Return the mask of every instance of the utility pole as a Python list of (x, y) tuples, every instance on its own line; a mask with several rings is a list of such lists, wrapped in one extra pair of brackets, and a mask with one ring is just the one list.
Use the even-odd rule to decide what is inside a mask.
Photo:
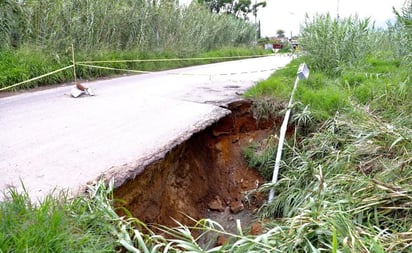
[(257, 0), (255, 0), (255, 5), (254, 9), (255, 7), (254, 12), (255, 22), (254, 22), (256, 26), (257, 24), (257, 9), (256, 11)]
[(255, 20), (254, 22), (257, 33), (256, 35), (256, 39), (259, 39), (261, 36), (261, 31), (260, 20), (259, 22), (259, 26), (257, 23), (257, 11), (256, 7), (257, 3), (257, 0), (255, 0), (255, 4), (253, 10), (253, 12)]

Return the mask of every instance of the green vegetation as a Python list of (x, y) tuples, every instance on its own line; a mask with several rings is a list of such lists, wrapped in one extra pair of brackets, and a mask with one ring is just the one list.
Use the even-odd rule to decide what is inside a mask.
[(368, 36), (371, 31), (369, 28), (370, 23), (368, 19), (361, 20), (356, 17), (352, 17), (341, 20), (333, 19), (329, 14), (316, 16), (312, 19), (306, 16), (305, 27), (302, 33), (300, 42), (302, 47), (310, 56), (308, 63), (313, 70), (320, 71), (330, 74), (339, 73), (342, 68), (349, 65), (358, 65), (372, 50)]
[(64, 193), (61, 194), (56, 197), (48, 196), (39, 204), (31, 202), (29, 197), (26, 192), (20, 193), (14, 190), (9, 190), (9, 195), (7, 200), (0, 203), (0, 252), (108, 252), (113, 251), (121, 245), (115, 240), (116, 236), (116, 220), (117, 216), (110, 207), (104, 186), (102, 184), (99, 189), (95, 188), (91, 188), (90, 198), (84, 197), (80, 197), (73, 200), (68, 199)]
[[(260, 211), (260, 217), (269, 219), (265, 236), (271, 233), (271, 240), (281, 242), (274, 247), (281, 252), (412, 252), (411, 230), (412, 178), (411, 152), (412, 148), (411, 109), (412, 104), (408, 98), (412, 96), (410, 57), (405, 51), (404, 39), (411, 35), (410, 27), (404, 25), (405, 19), (384, 31), (376, 30), (367, 25), (369, 21), (352, 18), (337, 21), (326, 15), (321, 15), (306, 23), (302, 36), (302, 45), (306, 54), (297, 59), (285, 69), (276, 73), (270, 78), (250, 90), (247, 95), (258, 100), (258, 104), (271, 104), (266, 101), (269, 95), (276, 98), (278, 105), (272, 104), (272, 109), (284, 104), (289, 98), (298, 65), (303, 62), (308, 63), (311, 73), (309, 80), (301, 81), (296, 94), (292, 124), (295, 132), (289, 139), (282, 162), (279, 181), (274, 185), (268, 183), (265, 188), (275, 187), (276, 195), (272, 203), (267, 203)], [(244, 152), (250, 164), (266, 174), (274, 169), (274, 151), (277, 145), (272, 136), (262, 143), (254, 143)], [(403, 18), (408, 17), (406, 23), (410, 22), (411, 7), (403, 9)], [(261, 115), (272, 111), (263, 106), (258, 106)], [(411, 6), (411, 1), (405, 1), (405, 7)], [(404, 13), (408, 10), (409, 16)]]
[(249, 14), (253, 14), (256, 18), (259, 7), (265, 7), (267, 3), (264, 1), (256, 1), (252, 4), (252, 0), (237, 0), (239, 1), (233, 0), (196, 0), (200, 3), (208, 8), (211, 12), (220, 13), (224, 13), (233, 15), (236, 17), (242, 17), (247, 20)]
[(156, 52), (183, 52), (206, 51), (224, 46), (232, 46), (241, 43), (249, 43), (255, 38), (255, 27), (251, 24), (235, 18), (229, 15), (213, 15), (204, 7), (194, 3), (185, 8), (179, 6), (177, 1), (159, 1), (139, 0), (117, 1), (104, 0), (100, 1), (92, 0), (83, 1), (43, 0), (36, 1), (30, 0), (21, 1), (15, 0), (9, 0), (0, 2), (1, 15), (0, 28), (1, 35), (0, 48), (14, 48), (24, 45), (36, 45), (42, 49), (52, 50), (56, 53), (64, 52), (74, 43), (76, 48), (81, 51), (118, 50), (132, 50)]
[[(91, 188), (89, 196), (77, 198), (73, 200), (48, 198), (38, 206), (33, 205), (24, 193), (11, 192), (12, 198), (0, 204), (0, 252), (30, 251), (106, 251), (127, 250), (133, 252), (355, 252), (412, 252), (412, 118), (411, 85), (410, 44), (411, 0), (407, 0), (403, 9), (398, 13), (398, 22), (386, 30), (377, 30), (370, 26), (369, 21), (355, 18), (335, 20), (328, 15), (320, 15), (306, 22), (302, 35), (302, 44), (305, 54), (295, 60), (285, 68), (274, 73), (272, 77), (249, 90), (246, 96), (256, 100), (254, 111), (259, 118), (281, 115), (290, 94), (299, 63), (307, 62), (311, 71), (309, 79), (300, 82), (296, 92), (291, 124), (295, 132), (288, 138), (280, 170), (279, 181), (275, 184), (267, 183), (260, 190), (265, 192), (274, 187), (275, 197), (272, 203), (267, 203), (259, 210), (258, 217), (264, 225), (264, 233), (256, 236), (249, 235), (239, 227), (236, 234), (228, 233), (217, 223), (207, 219), (198, 221), (192, 228), (179, 223), (175, 228), (156, 226), (151, 229), (134, 218), (118, 217), (114, 210), (110, 187), (106, 188), (101, 184)], [(254, 143), (244, 151), (251, 166), (256, 167), (269, 181), (277, 142), (275, 135), (260, 143)], [(199, 246), (199, 238), (212, 231), (229, 239), (229, 243), (213, 248), (214, 241), (207, 246)]]

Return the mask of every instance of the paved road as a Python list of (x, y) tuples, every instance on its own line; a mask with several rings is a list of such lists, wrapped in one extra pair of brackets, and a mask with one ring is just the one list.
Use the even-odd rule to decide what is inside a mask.
[(113, 79), (90, 82), (84, 84), (94, 89), (97, 96), (69, 97), (71, 86), (62, 87), (0, 98), (0, 192), (11, 186), (20, 189), (22, 181), (32, 199), (40, 199), (53, 190), (65, 189), (75, 194), (87, 184), (103, 175), (114, 176), (117, 184), (140, 173), (146, 165), (161, 157), (173, 147), (187, 139), (194, 133), (208, 126), (230, 112), (223, 106), (239, 98), (238, 94), (255, 84), (257, 80), (265, 79), (276, 69), (285, 66), (291, 59), (286, 56), (272, 56), (266, 57), (192, 67), (148, 74), (129, 76)]

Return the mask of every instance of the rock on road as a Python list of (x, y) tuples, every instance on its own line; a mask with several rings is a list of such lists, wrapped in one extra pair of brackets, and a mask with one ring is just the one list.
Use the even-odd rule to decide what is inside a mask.
[(269, 77), (275, 70), (284, 66), (292, 59), (288, 56), (270, 56), (258, 58), (241, 60), (117, 78), (90, 82), (83, 84), (94, 89), (96, 96), (83, 96), (75, 99), (70, 96), (71, 85), (41, 91), (31, 92), (0, 98), (0, 191), (4, 192), (9, 186), (22, 190), (22, 182), (33, 200), (40, 199), (53, 191), (68, 190), (70, 194), (76, 194), (88, 184), (102, 176), (115, 178), (115, 184), (119, 185), (129, 178), (133, 178), (141, 172), (146, 165), (160, 158), (173, 147), (189, 138), (193, 134), (203, 129), (231, 112), (223, 107), (233, 101), (239, 99), (239, 95), (258, 81)]

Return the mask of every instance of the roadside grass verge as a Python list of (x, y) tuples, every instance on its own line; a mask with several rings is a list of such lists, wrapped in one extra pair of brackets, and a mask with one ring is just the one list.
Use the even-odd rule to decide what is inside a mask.
[[(337, 111), (342, 110), (349, 107), (348, 95), (336, 78), (330, 77), (320, 72), (321, 73), (311, 73), (309, 80), (302, 80), (298, 86), (295, 96), (296, 100), (300, 102), (300, 105), (308, 105), (313, 113), (313, 117), (319, 121), (324, 120), (332, 115)], [(248, 90), (245, 94), (246, 97), (253, 98), (265, 97), (269, 96), (281, 103), (287, 103), (295, 81), (299, 64), (304, 62), (304, 56), (293, 61), (283, 69), (276, 71), (270, 78), (259, 83), (255, 86)], [(260, 99), (256, 99), (256, 103), (260, 103)]]
[[(410, 88), (410, 75), (404, 65), (383, 75), (365, 74), (360, 71), (352, 72), (357, 84), (348, 84), (345, 74), (339, 78), (313, 75), (311, 79), (328, 85), (321, 87), (311, 86), (309, 80), (301, 83), (296, 95), (291, 124), (295, 128), (293, 136), (289, 136), (281, 164), (279, 180), (276, 184), (267, 183), (261, 190), (265, 192), (274, 187), (275, 197), (272, 203), (266, 203), (260, 210), (259, 215), (262, 220), (269, 221), (265, 226), (266, 236), (269, 231), (281, 230), (270, 239), (285, 242), (275, 247), (282, 252), (412, 252), (412, 221), (411, 217), (412, 197), (412, 158), (411, 102), (406, 98), (412, 95)], [(245, 154), (250, 166), (257, 168), (269, 183), (275, 162), (276, 137), (271, 136), (262, 143), (253, 143), (246, 149)], [(282, 90), (286, 87), (269, 89), (266, 80), (263, 86), (270, 90)], [(387, 61), (383, 61), (376, 67), (385, 69)], [(278, 104), (285, 104), (289, 97), (284, 97)], [(272, 85), (281, 85), (275, 76)], [(254, 98), (261, 101), (265, 99)]]
[(64, 192), (56, 196), (48, 196), (39, 203), (32, 202), (26, 192), (18, 192), (12, 189), (7, 193), (8, 197), (5, 201), (0, 202), (0, 252), (113, 252), (121, 245), (115, 240), (114, 227), (115, 229), (114, 217), (109, 207), (106, 209), (102, 208), (103, 203), (96, 197), (89, 198), (84, 196), (69, 200)]
[[(412, 93), (410, 70), (408, 65), (401, 65), (398, 60), (377, 58), (369, 55), (364, 65), (356, 67), (348, 67), (342, 70), (342, 74), (338, 76), (330, 75), (323, 72), (311, 70), (309, 79), (300, 81), (295, 96), (297, 108), (300, 105), (308, 106), (315, 120), (320, 121), (333, 117), (336, 112), (344, 112), (351, 109), (353, 102), (367, 106), (373, 111), (379, 111), (384, 117), (390, 117), (392, 113), (397, 113), (401, 112), (406, 113), (411, 109), (411, 104), (408, 98)], [(307, 57), (303, 56), (294, 60), (287, 66), (283, 69), (277, 71), (267, 80), (262, 81), (247, 91), (244, 95), (249, 98), (260, 98), (269, 96), (280, 103), (284, 103), (288, 101), (296, 76), (298, 67), (300, 63), (306, 62)]]
[[(268, 183), (260, 189), (265, 192), (274, 187), (275, 197), (272, 203), (267, 203), (259, 210), (259, 215), (266, 225), (265, 235), (271, 231), (283, 231), (270, 238), (281, 242), (276, 248), (280, 252), (412, 252), (412, 221), (411, 217), (412, 195), (411, 181), (412, 153), (411, 102), (408, 98), (412, 96), (410, 64), (397, 54), (396, 40), (387, 48), (377, 47), (358, 58), (341, 59), (345, 48), (345, 39), (352, 36), (342, 36), (343, 41), (333, 37), (333, 42), (339, 52), (331, 50), (322, 53), (330, 53), (326, 58), (336, 60), (336, 65), (324, 60), (315, 47), (286, 67), (293, 67), (293, 71), (277, 71), (269, 80), (263, 81), (246, 93), (247, 97), (255, 99), (259, 103), (270, 104), (275, 108), (287, 104), (296, 75), (297, 66), (303, 62), (308, 63), (311, 73), (308, 80), (300, 81), (295, 97), (292, 120), (289, 124), (294, 126), (294, 132), (288, 139), (282, 159), (279, 179), (276, 184)], [(244, 151), (250, 165), (261, 171), (263, 175), (271, 174), (275, 160), (276, 137), (272, 136), (262, 143), (253, 143)], [(339, 31), (350, 31), (350, 24), (344, 21), (341, 25), (324, 15), (320, 24), (310, 24), (311, 31), (320, 31), (311, 45), (330, 41), (329, 35), (321, 30), (329, 22)], [(361, 47), (380, 36), (386, 41), (388, 34), (368, 31), (364, 40), (359, 43)], [(261, 114), (274, 112), (258, 106)], [(268, 97), (272, 97), (274, 102), (268, 102)]]

